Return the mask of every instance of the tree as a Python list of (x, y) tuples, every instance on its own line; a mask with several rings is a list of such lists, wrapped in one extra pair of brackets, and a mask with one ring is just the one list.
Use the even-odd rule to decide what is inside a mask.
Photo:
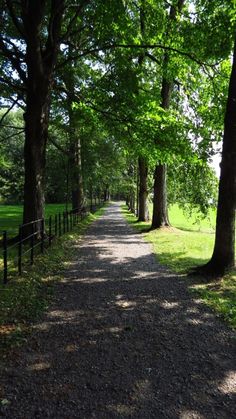
[(148, 168), (147, 159), (144, 157), (139, 156), (138, 160), (139, 176), (139, 195), (138, 216), (138, 221), (148, 221), (149, 217), (148, 204)]
[(44, 203), (45, 159), (47, 137), (48, 133), (49, 113), (54, 74), (59, 52), (63, 53), (59, 46), (65, 44), (72, 35), (81, 31), (81, 14), (83, 9), (90, 1), (83, 0), (77, 5), (70, 3), (65, 6), (65, 2), (61, 0), (52, 0), (48, 2), (41, 0), (31, 2), (6, 0), (1, 2), (3, 12), (1, 16), (4, 32), (0, 40), (0, 49), (4, 58), (2, 69), (3, 75), (1, 82), (18, 90), (25, 103), (25, 145), (24, 149), (25, 171), (24, 200), (24, 223), (43, 217)]
[[(159, 228), (163, 226), (170, 226), (168, 215), (167, 204), (167, 185), (166, 187), (167, 179), (166, 175), (167, 169), (166, 164), (159, 163), (155, 168), (154, 177), (154, 186), (153, 209), (152, 222), (151, 229)], [(171, 95), (173, 87), (173, 80), (170, 79), (167, 74), (168, 72), (169, 56), (167, 52), (165, 52), (163, 60), (163, 74), (161, 90), (161, 107), (166, 110), (170, 108), (170, 103)], [(170, 7), (169, 18), (169, 25), (176, 20), (176, 16), (182, 9), (184, 4), (184, 0), (178, 0), (177, 4)], [(168, 37), (169, 28), (168, 27), (166, 36)]]
[(229, 85), (228, 94), (224, 123), (224, 130), (222, 151), (221, 170), (219, 188), (217, 212), (215, 241), (214, 248), (211, 260), (204, 266), (196, 269), (197, 272), (217, 275), (221, 275), (231, 268), (235, 265), (235, 220), (236, 198), (236, 128), (235, 124), (236, 118), (236, 33), (235, 36), (233, 58), (232, 68)]

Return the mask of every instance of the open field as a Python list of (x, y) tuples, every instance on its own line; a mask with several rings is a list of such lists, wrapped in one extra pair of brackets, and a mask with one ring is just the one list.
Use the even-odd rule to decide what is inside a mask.
[[(170, 221), (173, 226), (179, 229), (186, 231), (198, 231), (211, 233), (215, 231), (216, 214), (216, 210), (212, 208), (209, 212), (209, 215), (205, 218), (199, 215), (196, 210), (192, 212), (191, 216), (190, 216), (175, 204), (170, 207), (169, 214)], [(152, 212), (152, 204), (150, 207), (150, 215)]]
[[(204, 264), (209, 260), (212, 254), (214, 243), (214, 226), (215, 212), (212, 211), (209, 218), (196, 223), (195, 216), (187, 217), (175, 204), (170, 210), (169, 217), (173, 228), (165, 228), (144, 233), (145, 239), (152, 243), (154, 252), (157, 256), (159, 262), (175, 272), (186, 274), (192, 267)], [(227, 275), (219, 280), (201, 283), (191, 291), (198, 292), (205, 301), (227, 320), (231, 326), (236, 327), (236, 270), (234, 270)], [(127, 220), (140, 232), (147, 230), (150, 226), (150, 222), (144, 223), (145, 222), (137, 223), (134, 215), (128, 212), (125, 206), (123, 208)]]
[[(0, 232), (7, 230), (9, 236), (13, 236), (17, 234), (19, 225), (22, 223), (23, 206), (19, 205), (0, 205)], [(51, 215), (57, 214), (66, 210), (66, 204), (46, 204), (45, 213), (45, 218), (47, 218)], [(68, 205), (68, 209), (72, 208)]]

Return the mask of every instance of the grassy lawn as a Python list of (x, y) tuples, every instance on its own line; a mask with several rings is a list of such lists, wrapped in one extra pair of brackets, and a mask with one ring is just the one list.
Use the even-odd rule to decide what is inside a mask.
[[(146, 240), (152, 243), (154, 251), (157, 256), (159, 262), (166, 266), (174, 272), (182, 273), (186, 273), (193, 267), (206, 263), (211, 257), (214, 244), (214, 235), (215, 211), (211, 212), (209, 219), (205, 219), (200, 222), (196, 223), (195, 214), (188, 218), (181, 209), (175, 205), (170, 208), (169, 218), (173, 228), (169, 228), (144, 232), (144, 236)], [(235, 270), (220, 280), (209, 282), (195, 286), (192, 290), (199, 293), (205, 301), (227, 320), (231, 326), (236, 327), (236, 272)], [(150, 227), (150, 223), (137, 223), (135, 216), (128, 212), (124, 205), (123, 210), (127, 219), (138, 231), (142, 232)]]
[[(19, 205), (0, 205), (0, 235), (3, 230), (7, 230), (9, 236), (13, 236), (17, 234), (19, 226), (22, 222), (23, 206)], [(47, 219), (50, 215), (54, 215), (58, 213), (66, 210), (65, 204), (46, 204), (45, 211), (45, 218)], [(69, 205), (68, 209), (72, 208)]]
[[(216, 209), (211, 209), (207, 218), (199, 218), (197, 211), (193, 211), (191, 217), (190, 217), (180, 208), (175, 204), (170, 207), (169, 214), (170, 221), (173, 226), (179, 229), (186, 231), (199, 231), (207, 233), (211, 233), (215, 231), (216, 214)], [(150, 214), (152, 214), (152, 205), (150, 205)]]
[(77, 242), (90, 224), (103, 213), (104, 209), (103, 207), (94, 214), (90, 214), (76, 225), (72, 232), (67, 233), (60, 238), (54, 240), (52, 246), (46, 250), (44, 255), (38, 256), (35, 265), (32, 267), (26, 265), (24, 268), (24, 275), (20, 278), (14, 274), (8, 284), (4, 286), (0, 282), (0, 354), (3, 361), (7, 351), (16, 346), (20, 345), (27, 340), (28, 334), (30, 331), (30, 324), (36, 320), (43, 312), (47, 307), (53, 295), (53, 283), (60, 281), (63, 277), (63, 273), (72, 260), (76, 257), (76, 251), (73, 244)]

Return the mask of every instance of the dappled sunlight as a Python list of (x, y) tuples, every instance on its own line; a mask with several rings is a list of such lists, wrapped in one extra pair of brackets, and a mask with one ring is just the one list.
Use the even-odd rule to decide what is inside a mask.
[(87, 284), (90, 284), (103, 283), (108, 281), (108, 279), (102, 278), (84, 278), (83, 280), (79, 279), (76, 279), (73, 281)]
[(137, 304), (136, 302), (124, 300), (120, 300), (116, 302), (116, 305), (119, 307), (126, 309), (130, 309), (134, 308)]
[(204, 322), (206, 321), (195, 318), (191, 318), (193, 319), (188, 319), (187, 322), (188, 324), (197, 325), (203, 325), (206, 323)]
[(55, 318), (65, 318), (65, 317), (70, 320), (78, 316), (86, 314), (82, 310), (70, 311), (72, 312), (66, 311), (66, 312), (64, 311), (56, 310), (54, 311), (49, 312), (48, 317)]
[(176, 302), (162, 301), (164, 302), (160, 303), (160, 306), (166, 309), (172, 309), (179, 306), (179, 304), (180, 303)]
[(46, 370), (50, 368), (51, 368), (51, 364), (47, 362), (39, 362), (29, 366), (28, 369), (31, 371), (39, 371)]
[[(17, 400), (29, 401), (30, 381), (37, 380), (37, 404), (43, 409), (50, 399), (55, 409), (50, 417), (69, 417), (66, 406), (74, 406), (75, 417), (100, 418), (160, 418), (187, 419), (234, 418), (235, 373), (233, 367), (233, 348), (230, 331), (218, 321), (200, 299), (188, 293), (188, 289), (197, 279), (175, 275), (159, 265), (147, 244), (143, 242), (118, 219), (111, 223), (108, 216), (88, 230), (88, 240), (84, 240), (78, 252), (78, 256), (65, 273), (64, 281), (57, 284), (55, 298), (46, 317), (35, 326), (35, 336), (30, 345), (27, 343), (24, 355), (25, 360), (18, 366), (13, 388), (6, 390), (7, 397), (12, 404)], [(33, 408), (27, 417), (37, 417)]]
[(203, 415), (201, 415), (197, 412), (192, 410), (186, 410), (182, 412), (181, 412), (179, 416), (179, 419), (187, 419), (191, 418), (192, 419), (208, 419), (207, 416)]
[(72, 352), (78, 351), (79, 350), (79, 346), (75, 344), (68, 344), (65, 349), (65, 352), (71, 353)]
[(129, 405), (127, 405), (119, 403), (120, 404), (114, 405), (108, 405), (107, 408), (108, 412), (116, 414), (122, 415), (122, 417), (126, 417), (126, 416), (130, 418), (131, 417), (135, 414), (135, 410), (136, 410), (133, 406)]
[(195, 314), (199, 312), (200, 311), (196, 308), (198, 307), (189, 307), (191, 308), (187, 308), (186, 311), (187, 314)]
[(146, 379), (142, 379), (144, 380), (139, 380), (135, 382), (134, 391), (133, 400), (138, 400), (142, 399), (146, 400), (151, 399), (153, 395), (152, 392), (151, 388), (151, 384), (150, 380)]
[(219, 390), (224, 394), (232, 394), (230, 395), (236, 394), (236, 369), (233, 371), (228, 371), (226, 376), (219, 386), (218, 387)]
[(111, 327), (107, 329), (108, 332), (116, 334), (121, 332), (123, 331), (123, 327), (119, 327), (117, 326), (115, 327)]

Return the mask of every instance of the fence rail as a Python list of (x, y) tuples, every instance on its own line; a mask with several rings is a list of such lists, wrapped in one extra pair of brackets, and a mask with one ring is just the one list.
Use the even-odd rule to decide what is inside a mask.
[(82, 210), (78, 208), (51, 216), (47, 220), (43, 218), (24, 224), (19, 225), (18, 235), (9, 241), (7, 231), (3, 231), (2, 236), (2, 251), (3, 255), (2, 259), (3, 263), (3, 268), (0, 267), (0, 278), (3, 282), (3, 284), (7, 284), (9, 279), (9, 273), (16, 270), (18, 274), (21, 277), (23, 264), (27, 263), (33, 266), (36, 254), (44, 253), (45, 247), (50, 247), (54, 238), (59, 237), (72, 230), (74, 226), (75, 226), (86, 217), (89, 212), (94, 212), (104, 204), (101, 204), (92, 208), (85, 208)]

